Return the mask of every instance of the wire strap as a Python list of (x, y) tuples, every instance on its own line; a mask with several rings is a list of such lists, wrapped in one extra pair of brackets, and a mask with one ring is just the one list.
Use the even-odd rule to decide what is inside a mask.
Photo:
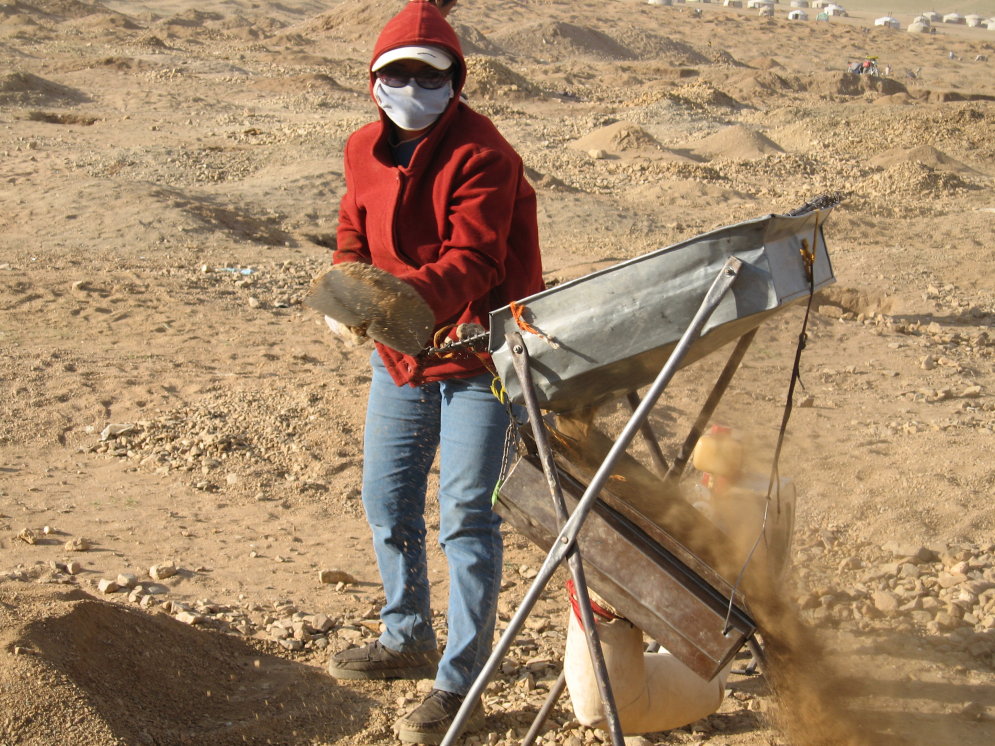
[(729, 623), (737, 590), (755, 551), (765, 535), (770, 508), (771, 499), (776, 487), (776, 511), (780, 512), (780, 491), (779, 460), (788, 424), (793, 407), (793, 399), (796, 384), (801, 383), (800, 362), (802, 352), (807, 345), (807, 327), (813, 302), (815, 289), (814, 267), (819, 228), (819, 213), (816, 212), (811, 247), (807, 239), (801, 239), (800, 253), (809, 287), (809, 294), (801, 329), (799, 334), (781, 422), (771, 468), (761, 528), (733, 585), (723, 629), (724, 634), (730, 631)]

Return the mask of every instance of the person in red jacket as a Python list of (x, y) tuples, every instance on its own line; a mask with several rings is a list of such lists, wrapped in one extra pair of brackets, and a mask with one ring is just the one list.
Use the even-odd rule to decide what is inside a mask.
[[(394, 726), (403, 742), (439, 743), (491, 650), (502, 564), (500, 521), (491, 506), (491, 495), (499, 477), (509, 413), (491, 392), (492, 376), (485, 355), (467, 354), (444, 358), (404, 353), (378, 342), (370, 363), (373, 369), (364, 439), (363, 500), (386, 598), (381, 614), (384, 632), (374, 643), (334, 654), (328, 672), (341, 679), (434, 678), (434, 688), (420, 705)], [(526, 181), (522, 159), (488, 119), (472, 110), (459, 96), (466, 78), (466, 66), (457, 36), (432, 2), (414, 0), (385, 25), (376, 43), (370, 68), (370, 88), (380, 119), (353, 132), (344, 149), (346, 192), (342, 198), (334, 263), (363, 262), (386, 272), (413, 288), (434, 314), (436, 340), (462, 323), (488, 325), (488, 312), (543, 289), (534, 189)], [(433, 627), (426, 559), (424, 513), (428, 473), (439, 450), (439, 539), (449, 565), (448, 640), (440, 659)], [(469, 727), (480, 723), (479, 706)]]

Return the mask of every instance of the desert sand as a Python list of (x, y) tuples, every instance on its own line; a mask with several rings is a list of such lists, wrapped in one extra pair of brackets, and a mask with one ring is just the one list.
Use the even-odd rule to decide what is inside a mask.
[[(373, 40), (401, 0), (274, 2), (3, 0), (0, 4), (0, 710), (2, 744), (391, 744), (390, 723), (425, 691), (425, 682), (335, 682), (322, 671), (328, 653), (377, 635), (380, 589), (359, 496), (368, 348), (341, 343), (300, 300), (333, 248), (345, 137), (374, 116), (366, 72)], [(821, 193), (846, 194), (824, 227), (837, 282), (815, 298), (780, 470), (799, 490), (793, 573), (781, 590), (812, 636), (778, 672), (792, 692), (774, 692), (763, 677), (733, 676), (720, 712), (692, 725), (630, 743), (742, 745), (831, 743), (830, 719), (856, 743), (981, 745), (995, 742), (995, 415), (993, 351), (995, 228), (995, 31), (942, 24), (932, 36), (904, 32), (925, 3), (864, 4), (829, 22), (788, 22), (783, 2), (772, 19), (710, 2), (659, 7), (635, 0), (464, 0), (450, 17), (469, 57), (468, 101), (494, 120), (522, 155), (537, 191), (546, 280), (555, 284), (733, 222), (790, 210)], [(485, 694), (489, 727), (465, 743), (518, 744), (560, 669), (567, 605), (556, 579)], [(741, 434), (758, 473), (768, 470), (805, 307), (798, 305), (764, 325), (714, 419)], [(675, 378), (652, 418), (666, 453), (675, 452), (725, 358), (697, 362)], [(516, 609), (543, 555), (508, 528), (500, 627)], [(539, 743), (598, 744), (606, 735), (578, 726), (564, 697)], [(434, 545), (431, 569), (441, 631), (444, 627), (445, 563)], [(847, 62), (872, 54), (892, 71), (879, 77), (845, 74)], [(992, 14), (990, 2), (934, 5), (936, 11)], [(598, 423), (609, 432), (625, 420), (624, 406), (607, 405)], [(902, 31), (872, 27), (887, 10), (902, 21)]]

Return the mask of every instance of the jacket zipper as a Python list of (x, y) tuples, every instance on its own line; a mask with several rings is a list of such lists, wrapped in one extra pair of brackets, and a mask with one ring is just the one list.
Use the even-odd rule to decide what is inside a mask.
[(402, 251), (401, 244), (398, 239), (398, 218), (402, 201), (407, 184), (407, 179), (399, 167), (396, 171), (397, 190), (395, 196), (394, 207), (391, 220), (391, 237), (395, 256), (412, 268), (417, 269), (418, 265)]

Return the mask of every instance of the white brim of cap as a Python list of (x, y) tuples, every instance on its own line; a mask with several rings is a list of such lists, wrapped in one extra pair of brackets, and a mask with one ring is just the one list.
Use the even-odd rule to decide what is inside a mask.
[(406, 46), (393, 49), (383, 53), (374, 62), (371, 69), (376, 71), (389, 64), (396, 61), (409, 59), (423, 62), (439, 70), (445, 70), (452, 66), (454, 60), (450, 54), (442, 48), (430, 46)]

